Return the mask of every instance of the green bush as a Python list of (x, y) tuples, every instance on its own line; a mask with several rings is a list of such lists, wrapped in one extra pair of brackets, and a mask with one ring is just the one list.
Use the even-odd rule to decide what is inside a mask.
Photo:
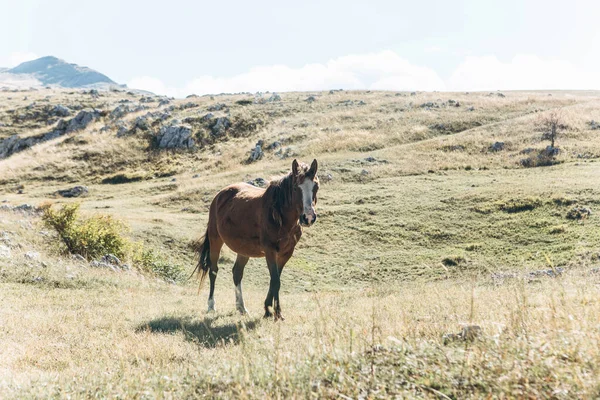
[(180, 265), (167, 262), (161, 254), (153, 250), (140, 249), (134, 257), (134, 263), (143, 271), (154, 274), (166, 280), (176, 281), (180, 281), (184, 280), (185, 276), (184, 268)]
[(113, 254), (120, 258), (126, 256), (129, 242), (122, 234), (128, 229), (123, 223), (107, 215), (99, 215), (86, 218), (79, 218), (79, 204), (67, 204), (56, 210), (49, 204), (42, 206), (42, 220), (46, 226), (56, 231), (70, 253), (81, 255), (89, 259), (100, 257), (106, 254)]

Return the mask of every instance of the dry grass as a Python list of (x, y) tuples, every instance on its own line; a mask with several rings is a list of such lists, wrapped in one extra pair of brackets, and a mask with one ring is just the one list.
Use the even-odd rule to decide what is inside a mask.
[[(320, 163), (319, 223), (306, 231), (282, 278), (283, 324), (260, 319), (268, 281), (264, 260), (250, 260), (243, 280), (250, 318), (235, 315), (230, 270), (235, 255), (225, 250), (217, 283), (217, 314), (205, 314), (206, 287), (198, 297), (196, 284), (170, 285), (150, 274), (133, 271), (118, 273), (95, 269), (60, 255), (54, 237), (42, 228), (37, 217), (0, 210), (0, 233), (9, 232), (12, 257), (0, 261), (0, 397), (143, 398), (390, 398), (592, 398), (600, 396), (599, 297), (600, 221), (594, 213), (583, 221), (565, 218), (573, 206), (599, 207), (600, 137), (587, 123), (600, 118), (597, 92), (508, 92), (505, 97), (483, 93), (420, 93), (415, 96), (382, 92), (318, 93), (316, 102), (306, 103), (306, 93), (283, 93), (281, 103), (240, 105), (234, 102), (252, 97), (241, 94), (174, 101), (175, 106), (194, 101), (199, 107), (174, 111), (174, 117), (203, 116), (214, 103), (227, 103), (234, 115), (266, 114), (268, 121), (256, 134), (219, 141), (196, 152), (152, 152), (144, 135), (116, 139), (115, 131), (99, 132), (106, 120), (58, 141), (45, 143), (0, 162), (0, 199), (12, 204), (73, 201), (53, 194), (76, 183), (89, 186), (81, 207), (84, 214), (109, 214), (131, 225), (133, 239), (164, 254), (171, 263), (194, 266), (188, 243), (204, 231), (209, 203), (218, 189), (232, 182), (276, 176), (287, 171), (292, 159), (281, 159), (271, 150), (258, 163), (244, 164), (256, 140), (281, 141), (304, 161), (317, 157)], [(522, 150), (545, 148), (534, 128), (537, 115), (561, 107), (567, 128), (556, 144), (563, 150), (552, 167), (522, 169)], [(80, 93), (53, 92), (49, 104), (85, 102), (111, 111), (127, 93), (110, 93), (95, 101)], [(13, 94), (0, 91), (0, 123), (10, 111), (46, 97), (45, 91)], [(463, 323), (481, 326), (483, 335), (473, 342), (444, 343), (443, 334), (460, 332)], [(526, 275), (532, 271), (555, 268), (566, 271), (559, 278)], [(461, 107), (423, 108), (422, 103), (451, 100), (460, 101)], [(120, 174), (142, 180), (121, 184), (102, 184), (102, 180)], [(505, 142), (504, 151), (492, 152), (488, 147), (496, 141)], [(24, 255), (33, 250), (40, 252), (39, 261)], [(147, 111), (124, 117), (129, 123)], [(10, 130), (3, 126), (0, 138)]]

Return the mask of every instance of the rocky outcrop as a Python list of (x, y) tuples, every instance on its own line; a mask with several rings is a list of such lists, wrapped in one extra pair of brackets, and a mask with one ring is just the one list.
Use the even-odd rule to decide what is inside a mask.
[(172, 126), (162, 127), (157, 138), (157, 145), (159, 149), (190, 149), (195, 147), (195, 141), (192, 135), (192, 130), (190, 126), (184, 125), (170, 125)]
[(62, 119), (58, 121), (57, 125), (52, 131), (42, 134), (25, 138), (15, 135), (0, 141), (0, 159), (7, 158), (13, 154), (24, 150), (40, 143), (54, 139), (66, 134), (84, 129), (93, 121), (101, 116), (100, 112), (96, 110), (81, 110), (75, 117), (68, 121)]

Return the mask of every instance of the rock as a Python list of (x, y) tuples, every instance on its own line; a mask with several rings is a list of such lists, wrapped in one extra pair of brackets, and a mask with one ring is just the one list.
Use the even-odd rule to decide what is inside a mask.
[(421, 108), (429, 109), (436, 108), (440, 108), (439, 104), (432, 102), (427, 102), (420, 105)]
[(136, 117), (135, 122), (134, 120), (133, 129), (135, 130), (139, 130), (146, 131), (150, 129), (150, 123), (148, 120), (148, 115), (144, 115), (146, 116), (140, 116)]
[(68, 123), (65, 130), (67, 133), (76, 131), (84, 129), (88, 126), (90, 122), (100, 117), (100, 113), (96, 110), (82, 110), (72, 119)]
[(106, 255), (102, 257), (101, 262), (104, 262), (115, 266), (119, 266), (121, 264), (121, 260), (119, 258), (112, 254), (106, 254)]
[(548, 146), (547, 146), (544, 151), (543, 154), (548, 157), (554, 157), (560, 154), (560, 149), (556, 147)]
[(258, 187), (264, 188), (264, 187), (268, 186), (268, 181), (267, 181), (264, 179), (259, 177), (247, 182), (249, 184)]
[(497, 94), (498, 97), (502, 97), (502, 98), (506, 97), (503, 93), (499, 92)]
[(202, 121), (207, 121), (211, 120), (214, 116), (212, 113), (208, 113), (206, 114), (202, 117), (201, 118)]
[(189, 94), (191, 95), (187, 95), (186, 98), (186, 99), (193, 98), (198, 98), (199, 96), (195, 94)]
[(195, 147), (195, 141), (192, 135), (192, 130), (190, 126), (184, 125), (173, 125), (161, 128), (159, 135), (157, 137), (157, 144), (160, 149), (173, 149), (175, 148), (190, 149)]
[(113, 119), (119, 119), (123, 117), (127, 114), (131, 112), (130, 108), (127, 104), (123, 104), (118, 106), (110, 113), (110, 118)]
[(188, 102), (188, 103), (183, 104), (178, 107), (180, 108), (178, 109), (183, 110), (191, 108), (194, 108), (200, 106), (197, 104), (192, 102)]
[(75, 186), (75, 187), (68, 189), (62, 190), (58, 190), (56, 193), (62, 197), (71, 198), (77, 197), (84, 196), (88, 194), (88, 188), (85, 186)]
[(305, 102), (311, 103), (315, 101), (316, 101), (316, 100), (315, 96), (310, 96), (304, 100), (307, 101)]
[(90, 266), (96, 268), (104, 268), (112, 270), (113, 272), (117, 272), (117, 268), (111, 264), (107, 262), (99, 261), (93, 260), (95, 261), (90, 262)]
[(24, 254), (24, 257), (33, 260), (38, 260), (40, 257), (40, 253), (38, 252), (33, 251), (29, 251)]
[(211, 128), (211, 132), (213, 136), (223, 136), (229, 128), (231, 126), (231, 122), (229, 118), (227, 117), (218, 117), (214, 123)]
[(591, 215), (592, 215), (592, 211), (590, 208), (586, 207), (577, 206), (568, 211), (568, 212), (566, 216), (567, 219), (578, 220), (586, 219), (587, 218)]
[(194, 179), (198, 178), (201, 176), (199, 174), (195, 174), (191, 177)]
[(10, 259), (11, 257), (11, 248), (5, 245), (0, 245), (0, 259)]
[(460, 332), (455, 334), (451, 333), (443, 335), (443, 340), (444, 346), (448, 344), (455, 341), (473, 341), (481, 336), (482, 330), (480, 326), (476, 325), (467, 325), (462, 328)]
[(369, 175), (371, 173), (368, 170), (364, 169), (363, 169), (360, 174), (363, 176)]
[(155, 99), (149, 96), (142, 96), (139, 101), (141, 102), (139, 103), (151, 103), (156, 101)]
[(600, 123), (595, 122), (597, 121), (592, 120), (589, 124), (590, 125), (590, 129), (595, 130), (600, 130)]
[(49, 113), (51, 116), (62, 117), (66, 117), (71, 115), (71, 110), (68, 108), (60, 104), (55, 106), (51, 109)]
[(158, 106), (160, 106), (158, 107), (168, 105), (172, 102), (167, 98), (162, 98), (159, 102)]
[(171, 182), (175, 182), (178, 180), (176, 178), (172, 178), (171, 181)]
[(452, 99), (449, 99), (448, 102), (448, 104), (452, 105), (456, 104), (456, 101)]
[(496, 152), (504, 150), (505, 144), (504, 142), (496, 142), (489, 146), (488, 151), (492, 152)]
[(278, 149), (282, 147), (282, 143), (279, 141), (275, 141), (273, 142), (267, 146), (266, 145), (266, 150), (274, 150)]
[(556, 268), (552, 269), (549, 269), (533, 271), (527, 273), (527, 277), (531, 279), (532, 278), (534, 278), (542, 276), (555, 277), (559, 276), (563, 274), (564, 270), (563, 268)]
[(282, 159), (286, 159), (292, 157), (294, 157), (298, 155), (295, 148), (290, 146), (291, 147), (284, 148), (280, 148), (277, 152), (273, 153), (280, 158)]
[(521, 149), (520, 154), (529, 154), (536, 151), (535, 150), (534, 148), (526, 148), (522, 150)]
[(125, 125), (119, 125), (116, 136), (118, 137), (122, 137), (127, 136), (132, 132), (129, 131)]
[(212, 112), (224, 110), (226, 108), (227, 108), (226, 104), (222, 103), (218, 103), (208, 107), (207, 110)]
[(267, 102), (277, 102), (281, 101), (281, 96), (276, 93), (274, 93), (268, 98)]
[(472, 106), (471, 106), (467, 108), (467, 111), (473, 111), (476, 109)]
[(93, 97), (91, 98), (99, 98), (100, 94), (99, 94), (98, 90), (94, 89), (92, 89), (87, 93)]
[(410, 96), (415, 96), (418, 94), (416, 92), (412, 92), (411, 91)]
[(263, 157), (264, 153), (262, 149), (264, 142), (263, 140), (259, 140), (251, 151), (250, 157), (249, 157), (248, 161), (250, 162), (254, 162), (259, 160)]
[(16, 212), (19, 212), (23, 214), (36, 214), (40, 212), (40, 208), (33, 206), (29, 204), (21, 204), (21, 205), (13, 207), (12, 210)]

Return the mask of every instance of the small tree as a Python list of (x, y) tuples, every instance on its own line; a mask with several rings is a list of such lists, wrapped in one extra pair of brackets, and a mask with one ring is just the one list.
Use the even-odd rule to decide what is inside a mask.
[(561, 134), (565, 127), (563, 123), (563, 118), (561, 110), (553, 110), (539, 117), (536, 123), (537, 130), (542, 132), (542, 140), (549, 140), (551, 143), (551, 148), (554, 149), (557, 137)]

